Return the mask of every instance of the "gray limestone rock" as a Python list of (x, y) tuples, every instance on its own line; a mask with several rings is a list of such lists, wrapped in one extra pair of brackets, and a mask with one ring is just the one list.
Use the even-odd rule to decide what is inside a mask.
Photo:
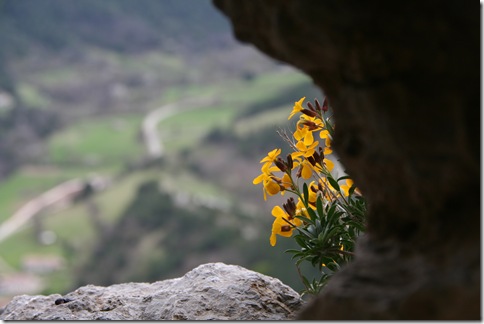
[(278, 280), (238, 266), (219, 263), (203, 264), (179, 278), (151, 283), (125, 283), (104, 287), (89, 285), (80, 288), (63, 296), (57, 294), (46, 296), (17, 296), (7, 305), (0, 316), (1, 320), (287, 320), (294, 319), (298, 311), (304, 303), (298, 293)]

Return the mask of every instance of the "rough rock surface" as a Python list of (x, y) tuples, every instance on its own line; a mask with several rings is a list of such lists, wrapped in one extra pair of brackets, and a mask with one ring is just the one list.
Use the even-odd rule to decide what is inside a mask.
[(296, 66), (309, 75), (327, 96), (334, 111), (336, 130), (333, 146), (341, 161), (367, 199), (369, 206), (367, 235), (359, 244), (355, 261), (332, 279), (324, 293), (301, 315), (301, 319), (480, 319), (480, 19), (480, 8), (476, 2), (389, 1), (288, 0), (284, 1), (214, 0), (214, 4), (232, 21), (235, 35), (239, 40), (251, 43), (268, 55)]
[[(0, 316), (1, 320), (284, 320), (293, 319), (296, 312), (303, 306), (303, 301), (296, 292), (276, 279), (251, 271), (239, 266), (216, 263), (211, 263), (197, 267), (180, 278), (150, 283), (125, 283), (104, 287), (89, 285), (80, 288), (63, 296), (56, 294), (48, 296), (17, 296), (7, 305)], [(65, 303), (55, 304), (58, 299), (72, 300)]]

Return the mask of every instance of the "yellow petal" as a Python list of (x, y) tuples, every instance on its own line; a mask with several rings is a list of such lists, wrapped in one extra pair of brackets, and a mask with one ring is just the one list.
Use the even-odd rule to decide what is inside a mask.
[(291, 179), (287, 173), (286, 172), (282, 178), (282, 185), (286, 188), (290, 188), (292, 185)]
[(275, 217), (286, 217), (288, 216), (281, 207), (276, 205), (276, 206), (273, 207), (272, 211), (272, 215)]
[(299, 101), (295, 102), (293, 109), (288, 118), (288, 120), (292, 118), (296, 113), (301, 111), (303, 109), (302, 105), (303, 101), (304, 103), (305, 97), (302, 97)]
[(320, 135), (321, 139), (325, 139), (329, 138), (329, 134), (330, 135), (328, 130), (324, 129), (326, 130), (322, 130), (320, 133)]
[(314, 143), (314, 139), (313, 135), (311, 131), (307, 131), (307, 132), (304, 138), (304, 144), (307, 146), (309, 146)]
[(254, 177), (253, 184), (256, 185), (263, 181), (264, 177), (266, 177), (266, 175), (264, 174), (262, 174), (260, 175), (255, 178)]
[(303, 179), (310, 179), (312, 175), (312, 168), (307, 164), (309, 163), (304, 163), (302, 167), (302, 170), (301, 175)]
[(280, 190), (280, 185), (274, 181), (272, 180), (268, 180), (264, 185), (265, 190), (266, 188), (267, 193), (271, 194), (269, 195), (274, 195), (278, 193)]
[(332, 171), (334, 167), (334, 163), (330, 160), (325, 158), (324, 161), (326, 168), (330, 171)]
[(277, 237), (276, 239), (276, 234), (272, 233), (270, 237), (270, 244), (271, 246), (275, 246), (276, 245)]

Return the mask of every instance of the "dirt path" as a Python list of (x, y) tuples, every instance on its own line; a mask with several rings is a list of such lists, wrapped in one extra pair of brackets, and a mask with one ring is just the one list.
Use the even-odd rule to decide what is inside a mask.
[(216, 101), (210, 97), (205, 97), (201, 98), (190, 98), (173, 103), (165, 105), (155, 109), (146, 115), (142, 124), (142, 130), (148, 156), (153, 159), (160, 158), (164, 153), (164, 148), (157, 129), (158, 124), (164, 120), (178, 113), (180, 113), (203, 106), (212, 104)]
[(29, 201), (25, 204), (9, 218), (0, 225), (0, 242), (3, 241), (19, 229), (43, 209), (63, 201), (69, 201), (82, 191), (88, 183), (96, 189), (106, 185), (106, 179), (97, 177), (89, 180), (79, 179), (73, 179), (65, 182), (41, 194), (35, 198)]

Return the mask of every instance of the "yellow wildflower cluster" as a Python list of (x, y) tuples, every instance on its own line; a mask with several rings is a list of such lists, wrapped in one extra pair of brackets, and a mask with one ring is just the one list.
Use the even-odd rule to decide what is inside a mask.
[[(264, 200), (267, 200), (267, 195), (273, 196), (279, 193), (283, 195), (287, 190), (297, 195), (297, 201), (290, 197), (282, 207), (276, 205), (272, 210), (272, 214), (275, 218), (269, 242), (273, 247), (276, 243), (276, 235), (290, 237), (295, 228), (303, 225), (304, 221), (296, 216), (308, 217), (307, 208), (316, 209), (316, 200), (318, 195), (328, 202), (349, 195), (353, 183), (350, 179), (346, 179), (346, 183), (341, 185), (334, 185), (328, 180), (334, 167), (334, 163), (326, 157), (332, 153), (331, 147), (333, 128), (329, 118), (324, 117), (329, 107), (325, 99), (322, 106), (316, 99), (314, 105), (308, 102), (306, 108), (302, 107), (305, 97), (296, 102), (287, 120), (300, 113), (293, 136), (284, 135), (284, 137), (294, 151), (287, 155), (286, 159), (280, 157), (281, 149), (277, 148), (268, 153), (261, 161), (261, 174), (252, 181), (254, 185), (262, 184)], [(304, 183), (310, 179), (307, 201), (299, 188)]]

